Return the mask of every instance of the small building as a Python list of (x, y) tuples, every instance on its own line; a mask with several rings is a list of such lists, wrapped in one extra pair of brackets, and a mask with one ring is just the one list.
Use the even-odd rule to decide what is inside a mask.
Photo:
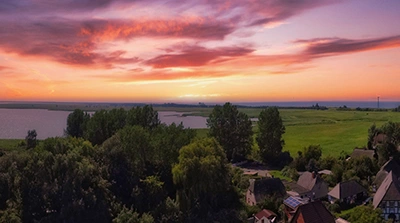
[(331, 213), (323, 204), (321, 201), (315, 201), (305, 204), (304, 204), (298, 207), (294, 215), (290, 221), (290, 223), (335, 223), (335, 218)]
[(386, 177), (381, 184), (374, 196), (373, 200), (373, 204), (374, 208), (380, 208), (382, 211), (382, 216), (385, 220), (392, 219), (397, 222), (400, 218), (400, 176), (393, 171), (390, 171)]
[(335, 200), (339, 200), (340, 202), (347, 203), (354, 203), (358, 201), (362, 201), (367, 195), (367, 190), (361, 185), (357, 182), (353, 180), (349, 180), (351, 181), (342, 182), (338, 183), (328, 194), (329, 196)]
[(258, 213), (254, 216), (254, 223), (272, 223), (276, 222), (277, 216), (274, 212), (271, 211), (266, 209), (264, 209)]
[(297, 182), (298, 183), (289, 183), (288, 186), (289, 187), (301, 197), (307, 197), (313, 200), (321, 198), (327, 196), (328, 190), (328, 184), (320, 177), (318, 173), (314, 172), (304, 172), (299, 178)]
[(265, 199), (270, 196), (276, 196), (283, 197), (286, 195), (286, 191), (285, 187), (282, 182), (279, 178), (263, 178), (259, 179), (250, 179), (250, 185), (246, 193), (246, 203), (252, 206), (257, 204)]

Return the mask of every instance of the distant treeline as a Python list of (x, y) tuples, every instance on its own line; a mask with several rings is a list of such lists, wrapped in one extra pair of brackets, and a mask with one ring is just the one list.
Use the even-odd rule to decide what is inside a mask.
[[(94, 111), (102, 109), (122, 108), (143, 107), (147, 105), (150, 105), (155, 108), (214, 108), (217, 104), (207, 104), (200, 102), (197, 104), (164, 103), (108, 103), (74, 102), (50, 102), (34, 103), (36, 102), (28, 103), (6, 103), (0, 103), (0, 108), (21, 109), (38, 109), (61, 110), (72, 111), (76, 109), (81, 109), (87, 111)], [(264, 109), (270, 107), (276, 107), (280, 109), (303, 109), (322, 110), (326, 110), (329, 108), (335, 108), (335, 107), (322, 106), (317, 103), (310, 106), (265, 106), (235, 105), (238, 108), (247, 108)], [(338, 111), (349, 111), (353, 110), (360, 111), (393, 111), (397, 112), (400, 111), (400, 106), (392, 109), (384, 108), (360, 108), (362, 107), (352, 108), (345, 105), (336, 108)]]

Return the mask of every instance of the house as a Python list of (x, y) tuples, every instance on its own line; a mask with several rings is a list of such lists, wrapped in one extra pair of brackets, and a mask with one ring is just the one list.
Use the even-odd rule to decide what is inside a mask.
[(297, 197), (295, 196), (290, 196), (283, 201), (284, 207), (284, 211), (288, 219), (291, 219), (296, 212), (298, 207), (309, 202), (309, 199)]
[(335, 218), (331, 213), (323, 204), (321, 201), (315, 201), (305, 204), (304, 204), (298, 207), (294, 215), (290, 221), (290, 223), (335, 223)]
[(386, 220), (393, 219), (397, 222), (400, 218), (400, 175), (391, 170), (381, 184), (374, 196), (373, 200), (373, 204), (374, 208), (380, 208), (382, 211), (382, 217)]
[(286, 191), (285, 187), (282, 182), (279, 178), (263, 178), (261, 179), (250, 179), (250, 185), (246, 193), (246, 203), (250, 205), (255, 205), (270, 196), (276, 195), (282, 197), (286, 195)]
[(396, 175), (400, 175), (400, 166), (398, 162), (395, 159), (391, 158), (380, 168), (380, 170), (376, 175), (375, 179), (373, 183), (378, 189), (379, 187), (390, 171), (393, 171)]
[(336, 200), (340, 200), (340, 202), (349, 203), (353, 203), (357, 201), (362, 201), (367, 195), (367, 190), (361, 185), (357, 182), (353, 180), (349, 180), (351, 181), (342, 182), (338, 183), (328, 194), (330, 197)]
[(264, 209), (258, 213), (254, 216), (254, 223), (272, 223), (276, 222), (277, 215), (273, 212), (269, 210), (265, 209)]
[(375, 150), (369, 150), (366, 148), (358, 148), (356, 147), (351, 154), (350, 157), (354, 159), (355, 158), (363, 157), (364, 156), (368, 157), (372, 159), (374, 159), (376, 155), (375, 154)]
[(297, 182), (298, 183), (289, 183), (288, 186), (289, 187), (301, 197), (307, 197), (311, 199), (318, 199), (327, 196), (328, 190), (328, 184), (320, 177), (318, 173), (314, 172), (304, 172), (299, 178)]

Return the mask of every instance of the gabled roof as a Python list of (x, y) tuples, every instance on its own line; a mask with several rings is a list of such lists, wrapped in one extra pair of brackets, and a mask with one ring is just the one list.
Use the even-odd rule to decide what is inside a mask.
[(352, 158), (361, 157), (365, 156), (371, 158), (371, 159), (374, 158), (375, 152), (374, 150), (369, 150), (365, 148), (355, 148), (351, 154), (350, 157)]
[(390, 158), (380, 169), (380, 170), (376, 175), (374, 182), (374, 184), (378, 187), (379, 187), (386, 177), (390, 171), (393, 171), (396, 175), (400, 175), (400, 166), (397, 161), (392, 158)]
[(337, 218), (339, 219), (336, 219), (335, 223), (350, 223), (346, 220), (341, 218)]
[(380, 133), (376, 135), (375, 136), (373, 139), (373, 145), (374, 147), (378, 145), (379, 144), (385, 143), (384, 142), (387, 138), (386, 134), (382, 133)]
[(311, 190), (312, 190), (315, 185), (320, 182), (323, 181), (319, 176), (317, 173), (313, 173), (306, 171), (308, 172), (304, 172), (299, 178), (297, 182), (297, 184), (306, 189), (310, 191)]
[(299, 185), (295, 182), (289, 182), (285, 184), (289, 189), (295, 192), (300, 196), (301, 196), (309, 192), (310, 190), (307, 189)]
[(282, 182), (279, 178), (264, 178), (260, 179), (255, 179), (257, 180), (251, 179), (250, 182), (249, 190), (253, 193), (254, 193), (256, 200), (256, 202), (258, 202), (263, 199), (264, 199), (265, 196), (272, 195), (278, 195), (283, 197), (286, 193), (286, 189)]
[(352, 181), (340, 182), (327, 194), (337, 199), (343, 199), (363, 192), (367, 193), (367, 190), (361, 185), (355, 181), (354, 180), (350, 180)]
[(259, 220), (264, 217), (268, 219), (270, 219), (277, 216), (275, 213), (269, 210), (265, 209), (262, 210), (258, 213), (255, 215), (256, 220)]
[(332, 173), (332, 171), (331, 170), (323, 169), (325, 170), (318, 171), (318, 174), (322, 175), (320, 174), (331, 175)]
[(316, 202), (312, 202), (299, 206), (294, 216), (293, 217), (290, 222), (292, 223), (296, 223), (301, 214), (303, 218), (305, 223), (335, 223), (335, 219), (333, 215), (327, 209), (322, 203), (321, 201), (314, 201)]
[(374, 196), (373, 200), (373, 204), (376, 209), (379, 206), (382, 201), (400, 201), (400, 177), (392, 171), (390, 171), (378, 189)]

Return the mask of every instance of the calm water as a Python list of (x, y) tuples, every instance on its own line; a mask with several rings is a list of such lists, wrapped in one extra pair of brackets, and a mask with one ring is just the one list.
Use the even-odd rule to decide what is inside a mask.
[[(63, 136), (67, 118), (70, 113), (69, 111), (54, 111), (39, 109), (0, 109), (0, 139), (23, 139), (27, 135), (27, 131), (30, 130), (35, 129), (38, 135), (38, 139), (44, 139), (50, 137)], [(161, 122), (168, 124), (168, 125), (174, 123), (178, 124), (182, 122), (185, 127), (190, 128), (206, 128), (206, 118), (198, 116), (181, 116), (183, 113), (171, 112), (158, 112)]]

